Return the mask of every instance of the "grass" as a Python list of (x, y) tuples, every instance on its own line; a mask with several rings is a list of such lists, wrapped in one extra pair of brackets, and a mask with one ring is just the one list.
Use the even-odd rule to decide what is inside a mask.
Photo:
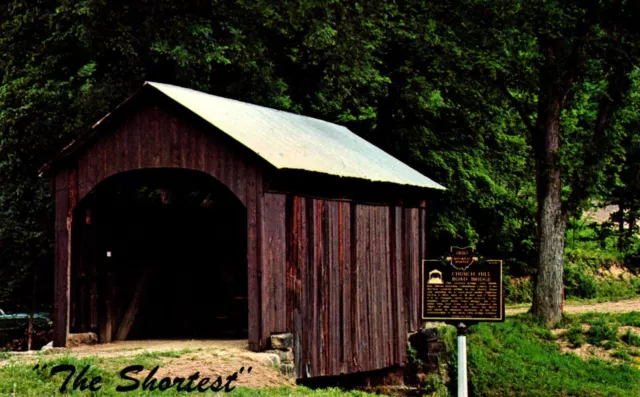
[(585, 338), (583, 334), (582, 327), (576, 324), (570, 327), (566, 334), (567, 339), (572, 345), (575, 348), (582, 346), (585, 342)]
[(633, 346), (640, 347), (640, 337), (637, 333), (633, 333), (629, 328), (626, 333), (622, 336), (622, 340), (627, 344), (631, 346)]
[(138, 357), (149, 358), (158, 358), (165, 357), (174, 358), (178, 358), (186, 354), (191, 353), (195, 350), (187, 349), (176, 351), (177, 350), (158, 351), (153, 351), (145, 352), (141, 353)]
[(618, 326), (616, 323), (610, 322), (602, 318), (598, 318), (594, 321), (590, 323), (591, 327), (587, 333), (587, 342), (593, 345), (599, 345), (604, 346), (604, 342), (611, 342), (617, 340), (618, 332)]
[[(640, 326), (640, 312), (614, 314), (591, 313), (568, 316), (563, 319), (561, 326), (570, 330), (563, 335), (576, 343), (586, 343), (586, 337), (609, 347), (611, 356), (619, 360), (614, 362), (594, 358), (586, 361), (574, 354), (561, 352), (555, 336), (548, 330), (535, 322), (527, 315), (516, 316), (502, 323), (493, 324), (485, 323), (471, 327), (468, 334), (469, 387), (472, 396), (575, 396), (580, 397), (603, 396), (640, 397), (640, 370), (637, 366), (640, 336), (630, 331), (618, 335), (616, 330), (623, 326)], [(40, 364), (73, 364), (78, 369), (91, 364), (89, 376), (103, 376), (103, 386), (97, 396), (171, 396), (188, 395), (171, 389), (164, 392), (139, 390), (129, 393), (115, 392), (115, 386), (123, 382), (117, 374), (127, 365), (139, 364), (148, 369), (162, 363), (162, 357), (174, 357), (190, 351), (167, 353), (163, 352), (151, 354), (145, 353), (132, 357), (92, 357), (88, 358), (39, 356)], [(65, 378), (59, 375), (52, 377), (45, 371), (32, 371), (33, 365), (23, 365), (9, 358), (9, 363), (0, 368), (0, 396), (8, 396), (15, 391), (15, 396), (34, 397), (62, 395), (57, 391)], [(230, 396), (298, 396), (361, 397), (373, 395), (360, 392), (335, 389), (310, 389), (303, 387), (291, 387), (252, 389), (237, 387)], [(446, 396), (449, 390), (440, 377), (431, 376), (425, 386), (430, 395)], [(442, 334), (447, 351), (455, 351), (453, 328), (449, 327), (452, 335)], [(92, 394), (77, 391), (66, 394), (70, 396), (88, 396)], [(213, 392), (193, 394), (213, 397)], [(583, 331), (583, 324), (590, 325), (589, 331)], [(449, 384), (455, 387), (456, 382), (454, 378)], [(227, 393), (217, 393), (221, 397)]]
[(580, 322), (590, 324), (597, 321), (606, 321), (619, 326), (631, 326), (640, 327), (640, 312), (636, 311), (624, 313), (585, 313), (568, 317), (568, 320), (574, 322)]
[[(552, 334), (545, 328), (537, 324), (526, 315), (521, 315), (498, 324), (480, 324), (471, 328), (469, 339), (469, 371), (470, 391), (476, 396), (609, 396), (632, 397), (640, 396), (640, 370), (629, 363), (618, 364), (598, 359), (584, 360), (573, 354), (562, 354)], [(593, 316), (592, 318), (614, 327), (626, 322), (640, 320), (640, 313), (615, 315)], [(589, 315), (581, 318), (567, 318), (566, 324), (577, 324)], [(598, 336), (610, 336), (608, 328), (603, 327)], [(626, 350), (615, 353), (627, 359), (629, 354)]]

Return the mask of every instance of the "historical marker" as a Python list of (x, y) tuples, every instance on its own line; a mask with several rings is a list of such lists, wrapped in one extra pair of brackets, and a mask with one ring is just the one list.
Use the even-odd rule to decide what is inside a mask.
[(472, 247), (451, 247), (450, 254), (439, 260), (423, 260), (422, 273), (422, 308), (421, 319), (427, 321), (467, 322), (490, 321), (496, 322), (504, 321), (504, 310), (502, 276), (502, 260), (483, 260)]
[(421, 317), (423, 321), (443, 321), (454, 324), (457, 328), (458, 380), (458, 397), (468, 397), (466, 338), (466, 334), (468, 326), (480, 321), (488, 321), (497, 322), (504, 321), (504, 309), (501, 260), (485, 260), (471, 247), (451, 247), (450, 253), (439, 260), (423, 260), (421, 286), (422, 300)]

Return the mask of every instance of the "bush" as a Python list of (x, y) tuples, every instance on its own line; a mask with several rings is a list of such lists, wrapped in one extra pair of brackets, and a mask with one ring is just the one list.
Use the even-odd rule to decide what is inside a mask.
[(597, 296), (604, 298), (622, 298), (636, 296), (640, 287), (640, 279), (636, 278), (630, 280), (621, 278), (608, 277), (600, 281), (597, 286)]
[(532, 301), (533, 294), (533, 290), (532, 283), (530, 278), (516, 278), (507, 276), (505, 279), (506, 289), (506, 293), (505, 300), (509, 303), (527, 303)]
[(628, 351), (624, 349), (618, 349), (610, 356), (617, 358), (628, 361), (629, 360), (631, 360), (631, 357)]
[(566, 335), (567, 340), (571, 343), (574, 348), (580, 347), (585, 341), (581, 326), (579, 325), (572, 325), (567, 332)]
[(622, 340), (629, 345), (636, 346), (640, 347), (640, 335), (637, 334), (628, 329), (626, 333), (622, 336)]
[(598, 290), (596, 279), (588, 270), (572, 263), (565, 263), (565, 297), (575, 297), (585, 299), (595, 298), (597, 296)]
[[(591, 327), (587, 334), (587, 340), (590, 344), (597, 345), (602, 345), (604, 341), (608, 341), (613, 342), (617, 341), (618, 325), (609, 323), (602, 318), (597, 318), (591, 323)], [(614, 347), (609, 344), (608, 346), (609, 348)]]

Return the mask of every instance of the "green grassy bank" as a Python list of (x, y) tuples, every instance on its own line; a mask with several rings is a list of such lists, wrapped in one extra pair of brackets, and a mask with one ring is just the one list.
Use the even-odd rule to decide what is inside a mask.
[[(510, 319), (501, 324), (481, 324), (472, 328), (469, 338), (469, 367), (470, 393), (476, 396), (608, 396), (635, 397), (640, 396), (640, 370), (634, 357), (637, 340), (616, 333), (619, 326), (640, 326), (640, 313), (635, 313), (601, 315), (589, 314), (567, 317), (560, 326), (569, 330), (556, 335), (532, 321), (525, 315)], [(605, 349), (612, 349), (613, 357), (620, 357), (615, 362), (598, 358), (584, 359), (572, 353), (561, 353), (558, 339), (572, 338), (570, 330), (574, 330), (582, 324), (588, 325), (589, 330), (579, 329), (585, 340)]]
[[(469, 388), (472, 396), (605, 396), (640, 397), (640, 332), (640, 313), (633, 312), (620, 314), (585, 314), (565, 317), (558, 330), (552, 332), (534, 322), (526, 315), (517, 316), (499, 324), (481, 324), (471, 327), (468, 338), (469, 360)], [(187, 395), (172, 389), (152, 392), (139, 390), (128, 393), (115, 392), (115, 386), (123, 382), (118, 376), (119, 370), (128, 365), (139, 364), (149, 368), (161, 364), (161, 354), (145, 354), (123, 358), (90, 357), (81, 359), (67, 356), (54, 358), (41, 353), (38, 358), (40, 365), (74, 364), (78, 369), (91, 364), (90, 376), (102, 376), (104, 387), (97, 393), (70, 391), (67, 396), (168, 396)], [(65, 377), (58, 375), (52, 377), (45, 371), (33, 371), (33, 364), (13, 362), (11, 356), (7, 354), (0, 358), (6, 364), (0, 367), (0, 396), (56, 396)], [(229, 394), (220, 391), (217, 395), (248, 396), (372, 396), (362, 392), (327, 389), (312, 390), (304, 387), (291, 387), (252, 389), (238, 387)], [(455, 372), (451, 371), (451, 379), (447, 384), (431, 379), (430, 386), (425, 388), (425, 395), (442, 396), (455, 395)], [(571, 349), (582, 347), (598, 350), (603, 358), (586, 358), (574, 354)], [(447, 344), (450, 350), (455, 348), (455, 332), (446, 332)], [(189, 395), (216, 395), (214, 391)], [(454, 369), (455, 360), (448, 367)]]

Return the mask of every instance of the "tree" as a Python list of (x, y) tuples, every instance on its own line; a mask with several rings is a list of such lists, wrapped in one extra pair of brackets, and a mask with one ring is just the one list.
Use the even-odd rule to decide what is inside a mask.
[[(486, 68), (487, 79), (509, 99), (526, 125), (535, 161), (537, 200), (537, 271), (532, 312), (550, 326), (561, 319), (561, 298), (563, 274), (565, 232), (568, 215), (578, 213), (593, 194), (603, 187), (603, 169), (611, 159), (612, 148), (616, 147), (617, 137), (607, 134), (612, 120), (629, 90), (629, 75), (638, 56), (636, 45), (638, 34), (633, 19), (639, 14), (635, 3), (618, 1), (604, 2), (555, 1), (551, 2), (501, 2), (482, 16), (503, 29), (489, 43), (506, 52)], [(598, 85), (600, 89), (592, 90), (589, 102), (598, 104), (593, 118), (584, 117), (581, 121), (590, 123), (573, 130), (562, 128), (563, 117), (581, 103), (575, 97), (586, 85)], [(486, 25), (486, 21), (477, 21), (479, 26)], [(514, 29), (520, 33), (511, 34)]]
[(51, 239), (45, 226), (52, 215), (47, 181), (36, 178), (36, 170), (69, 140), (134, 91), (146, 80), (162, 81), (340, 123), (448, 187), (449, 191), (433, 200), (431, 246), (470, 241), (486, 254), (511, 259), (512, 271), (526, 271), (533, 257), (538, 265), (534, 312), (550, 324), (558, 319), (566, 217), (577, 214), (595, 197), (611, 190), (610, 174), (619, 175), (625, 129), (617, 114), (629, 88), (629, 74), (637, 59), (635, 19), (639, 11), (628, 1), (459, 0), (455, 2), (375, 1), (359, 3), (260, 0), (254, 1), (138, 0), (117, 6), (100, 0), (38, 0), (27, 6), (20, 0), (0, 3), (0, 197), (0, 284), (0, 302), (17, 296), (37, 258), (51, 254)]

